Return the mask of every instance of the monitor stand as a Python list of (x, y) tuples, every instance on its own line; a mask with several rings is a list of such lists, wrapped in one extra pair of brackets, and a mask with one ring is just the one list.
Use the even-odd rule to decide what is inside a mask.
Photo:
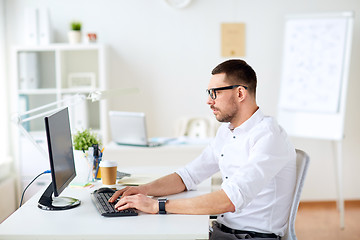
[(77, 199), (68, 197), (57, 197), (53, 199), (52, 197), (53, 191), (53, 185), (51, 182), (50, 184), (41, 197), (38, 202), (38, 207), (43, 210), (65, 210), (73, 208), (79, 206), (81, 202)]

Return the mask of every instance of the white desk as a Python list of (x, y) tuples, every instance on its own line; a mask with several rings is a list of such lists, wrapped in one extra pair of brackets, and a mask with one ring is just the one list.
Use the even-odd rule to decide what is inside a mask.
[[(90, 194), (95, 188), (85, 189), (68, 188), (60, 195), (77, 198), (81, 200), (81, 205), (73, 209), (62, 211), (45, 211), (38, 208), (37, 203), (42, 193), (38, 193), (27, 202), (0, 225), (0, 239), (4, 239), (8, 240), (15, 239), (101, 239), (208, 239), (208, 229), (209, 217), (206, 215), (183, 215), (171, 214), (163, 215), (139, 213), (139, 216), (131, 217), (123, 217), (107, 218), (100, 215), (91, 200)], [(174, 198), (186, 198), (210, 192), (210, 179), (200, 185), (197, 191), (184, 192), (176, 195), (169, 196), (169, 199)]]

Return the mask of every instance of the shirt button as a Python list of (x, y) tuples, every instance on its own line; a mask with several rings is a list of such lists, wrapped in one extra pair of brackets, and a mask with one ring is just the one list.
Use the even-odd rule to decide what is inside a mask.
[(221, 217), (224, 217), (224, 215), (221, 215)]
[(221, 157), (225, 156), (223, 155), (225, 154), (221, 154)]
[(236, 137), (237, 136), (233, 136), (234, 140)]
[(228, 179), (227, 175), (225, 178), (226, 179)]

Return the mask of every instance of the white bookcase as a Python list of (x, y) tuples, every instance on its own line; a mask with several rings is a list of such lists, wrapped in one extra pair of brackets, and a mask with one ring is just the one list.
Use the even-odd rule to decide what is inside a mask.
[[(44, 46), (15, 46), (13, 52), (12, 87), (14, 94), (12, 100), (12, 110), (19, 113), (39, 107), (49, 103), (56, 102), (70, 97), (76, 94), (86, 95), (95, 90), (106, 90), (106, 46), (99, 44), (53, 44)], [(69, 108), (70, 114), (70, 123), (73, 132), (87, 128), (97, 132), (104, 142), (108, 139), (107, 134), (107, 108), (106, 99), (99, 102), (83, 101)], [(39, 152), (15, 127), (14, 132), (15, 154), (18, 160), (19, 173), (21, 184), (20, 188), (21, 190), (38, 174), (45, 170), (49, 169), (49, 161), (42, 156)], [(46, 139), (43, 118), (37, 118), (23, 125), (39, 144), (46, 149)], [(37, 180), (38, 187), (47, 184), (50, 180), (49, 176), (44, 176), (43, 180)], [(36, 185), (31, 187), (33, 190), (26, 194), (27, 198), (31, 196), (31, 192), (36, 192)]]

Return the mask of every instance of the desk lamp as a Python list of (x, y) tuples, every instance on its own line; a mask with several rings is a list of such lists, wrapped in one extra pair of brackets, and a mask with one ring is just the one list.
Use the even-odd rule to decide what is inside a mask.
[[(23, 123), (42, 117), (48, 116), (48, 115), (56, 112), (65, 107), (70, 107), (78, 104), (84, 101), (88, 101), (95, 102), (106, 99), (112, 97), (121, 96), (131, 94), (139, 93), (139, 88), (120, 88), (122, 89), (106, 90), (101, 91), (97, 90), (89, 93), (89, 94), (86, 98), (84, 95), (76, 94), (69, 98), (60, 100), (26, 111), (22, 113), (17, 113), (12, 116), (12, 122), (16, 123), (22, 134), (35, 146), (45, 159), (48, 159), (48, 154), (35, 140), (28, 131), (24, 128)], [(55, 109), (45, 110), (55, 106), (57, 106)], [(28, 117), (29, 114), (38, 113), (38, 114)]]

